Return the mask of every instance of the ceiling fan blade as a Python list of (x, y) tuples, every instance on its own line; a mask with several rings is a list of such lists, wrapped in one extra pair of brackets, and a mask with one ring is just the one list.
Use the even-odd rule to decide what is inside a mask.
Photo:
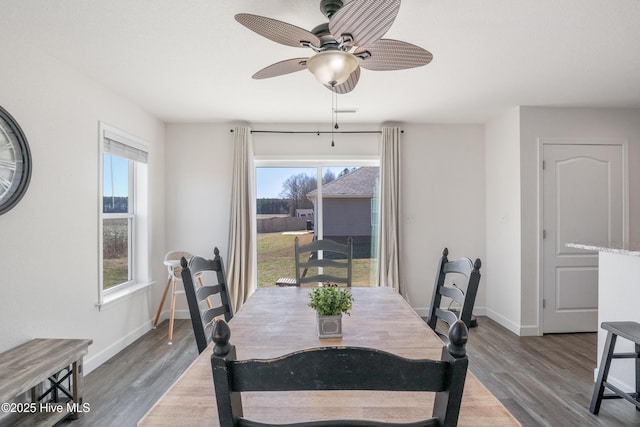
[(252, 77), (254, 79), (262, 79), (274, 77), (291, 73), (307, 69), (306, 64), (307, 58), (295, 58), (278, 62), (268, 66), (255, 73)]
[(343, 34), (350, 34), (354, 41), (344, 43), (350, 46), (357, 45), (357, 46), (370, 45), (377, 41), (386, 33), (393, 23), (398, 13), (400, 6), (400, 0), (354, 0), (340, 8), (330, 19), (329, 28), (332, 35), (336, 40), (340, 40)]
[(349, 78), (343, 83), (334, 87), (327, 85), (325, 85), (328, 89), (339, 94), (345, 94), (352, 91), (356, 86), (359, 80), (360, 74), (360, 67), (357, 67), (351, 74)]
[(390, 39), (381, 39), (371, 45), (358, 47), (354, 52), (354, 56), (368, 51), (371, 56), (365, 59), (360, 59), (360, 66), (366, 69), (376, 71), (383, 71), (407, 69), (426, 65), (433, 59), (433, 55), (426, 50), (420, 47), (406, 42)]
[(253, 31), (271, 40), (284, 45), (296, 47), (305, 47), (301, 42), (307, 42), (316, 47), (320, 47), (320, 40), (312, 33), (304, 29), (288, 23), (273, 19), (257, 15), (242, 13), (235, 16), (236, 21)]

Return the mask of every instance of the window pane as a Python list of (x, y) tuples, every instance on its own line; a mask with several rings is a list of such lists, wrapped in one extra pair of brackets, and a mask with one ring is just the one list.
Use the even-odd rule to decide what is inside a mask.
[(103, 182), (103, 213), (129, 213), (129, 180), (130, 160), (109, 154), (104, 154), (103, 161), (103, 169), (104, 173)]
[(129, 255), (129, 243), (130, 219), (126, 218), (119, 218), (115, 219), (103, 219), (103, 287), (105, 290), (130, 280)]
[[(377, 206), (379, 168), (375, 166), (357, 167), (345, 166), (341, 167), (323, 168), (322, 207), (323, 211), (322, 222), (323, 238), (336, 241), (340, 243), (346, 243), (348, 238), (352, 237), (353, 245), (352, 286), (369, 286), (375, 283), (375, 247), (377, 228), (378, 214), (375, 210)], [(325, 269), (327, 273), (334, 274), (329, 269)]]
[[(334, 166), (321, 168), (257, 167), (256, 172), (257, 252), (258, 286), (273, 285), (281, 278), (295, 278), (294, 239), (298, 237), (302, 245), (316, 238), (329, 239), (345, 243), (350, 236), (353, 240), (352, 286), (369, 286), (375, 283), (376, 271), (375, 244), (371, 243), (377, 241), (379, 167)], [(322, 215), (318, 215), (318, 198), (319, 191), (322, 195)], [(319, 169), (321, 173), (320, 191), (317, 182)], [(324, 272), (328, 274), (337, 273), (326, 267)], [(306, 274), (317, 274), (315, 268)]]
[(260, 167), (256, 169), (257, 255), (257, 286), (274, 285), (279, 278), (295, 278), (294, 240), (298, 235), (303, 242), (311, 241), (313, 237), (313, 204), (306, 195), (317, 188), (317, 168)]

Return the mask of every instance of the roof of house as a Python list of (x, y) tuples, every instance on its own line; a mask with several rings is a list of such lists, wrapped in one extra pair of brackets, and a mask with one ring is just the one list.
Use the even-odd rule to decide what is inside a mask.
[[(377, 179), (379, 175), (379, 167), (361, 167), (353, 171), (341, 176), (322, 186), (322, 193), (324, 198), (369, 198), (373, 197)], [(309, 198), (315, 198), (318, 190), (314, 190), (307, 194)]]

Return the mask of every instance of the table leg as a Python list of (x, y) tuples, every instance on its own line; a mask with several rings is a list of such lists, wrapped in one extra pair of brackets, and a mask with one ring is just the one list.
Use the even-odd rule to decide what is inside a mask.
[(71, 419), (77, 419), (82, 413), (84, 383), (83, 378), (83, 359), (81, 358), (72, 364), (72, 389), (73, 401), (75, 404), (75, 411), (70, 416)]

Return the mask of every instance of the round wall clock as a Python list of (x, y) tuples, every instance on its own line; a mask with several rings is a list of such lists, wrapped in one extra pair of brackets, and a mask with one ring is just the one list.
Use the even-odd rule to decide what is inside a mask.
[(31, 157), (29, 147), (25, 136), (20, 127), (13, 117), (4, 109), (0, 106), (0, 215), (5, 213), (15, 206), (23, 196), (28, 187), (31, 175)]

